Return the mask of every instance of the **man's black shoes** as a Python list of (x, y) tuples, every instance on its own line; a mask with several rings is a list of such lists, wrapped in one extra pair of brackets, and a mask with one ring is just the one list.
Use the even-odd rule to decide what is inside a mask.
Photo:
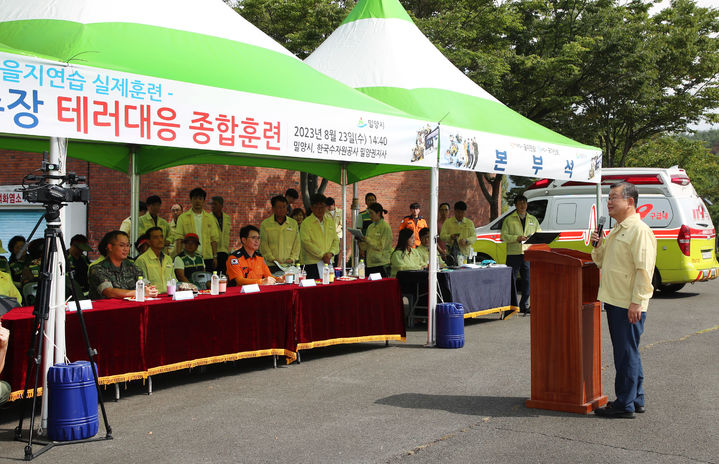
[[(646, 410), (644, 406), (635, 406), (635, 413), (645, 413)], [(606, 406), (608, 407), (612, 407), (613, 409), (614, 402), (610, 402), (612, 401), (608, 402)]]
[(610, 407), (610, 402), (606, 407), (597, 409), (593, 412), (598, 416), (606, 418), (614, 418), (633, 419), (636, 417), (634, 412), (621, 409), (617, 409), (613, 407), (613, 403)]

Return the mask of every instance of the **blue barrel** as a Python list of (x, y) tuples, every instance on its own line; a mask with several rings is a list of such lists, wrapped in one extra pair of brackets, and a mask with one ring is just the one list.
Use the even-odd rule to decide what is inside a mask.
[(47, 383), (49, 392), (48, 405), (48, 437), (54, 441), (67, 441), (84, 439), (92, 437), (97, 434), (99, 428), (97, 391), (91, 366), (88, 361), (78, 361), (70, 364), (58, 364), (53, 366), (48, 370)]
[(464, 309), (462, 305), (458, 303), (441, 303), (436, 305), (436, 336), (437, 346), (443, 348), (460, 348), (464, 346)]

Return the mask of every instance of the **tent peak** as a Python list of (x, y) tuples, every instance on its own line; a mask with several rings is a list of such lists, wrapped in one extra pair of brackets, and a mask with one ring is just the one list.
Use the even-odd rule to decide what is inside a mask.
[(399, 19), (412, 22), (410, 17), (398, 0), (360, 0), (355, 6), (342, 24), (344, 24), (359, 20), (372, 18), (383, 19)]

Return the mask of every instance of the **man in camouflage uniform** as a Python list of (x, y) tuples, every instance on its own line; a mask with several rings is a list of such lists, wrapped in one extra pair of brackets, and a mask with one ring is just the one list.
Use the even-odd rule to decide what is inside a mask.
[[(130, 247), (129, 236), (121, 231), (112, 231), (106, 236), (107, 248), (107, 256), (103, 261), (91, 267), (89, 274), (90, 298), (94, 299), (135, 297), (135, 285), (140, 274), (138, 268), (127, 259)], [(151, 286), (146, 286), (146, 296), (153, 297), (157, 295), (157, 289)]]

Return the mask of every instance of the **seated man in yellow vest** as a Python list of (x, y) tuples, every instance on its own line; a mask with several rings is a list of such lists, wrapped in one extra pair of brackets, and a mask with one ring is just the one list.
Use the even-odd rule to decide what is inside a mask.
[(23, 303), (22, 302), (22, 297), (18, 289), (15, 285), (10, 274), (0, 271), (0, 296), (6, 296), (11, 297), (16, 299), (19, 304)]
[(165, 242), (162, 228), (158, 227), (151, 227), (147, 232), (149, 238), (150, 248), (137, 258), (135, 262), (136, 267), (141, 271), (141, 274), (149, 283), (157, 288), (158, 293), (167, 293), (167, 282), (174, 277), (174, 271), (173, 262), (169, 255), (163, 253)]

